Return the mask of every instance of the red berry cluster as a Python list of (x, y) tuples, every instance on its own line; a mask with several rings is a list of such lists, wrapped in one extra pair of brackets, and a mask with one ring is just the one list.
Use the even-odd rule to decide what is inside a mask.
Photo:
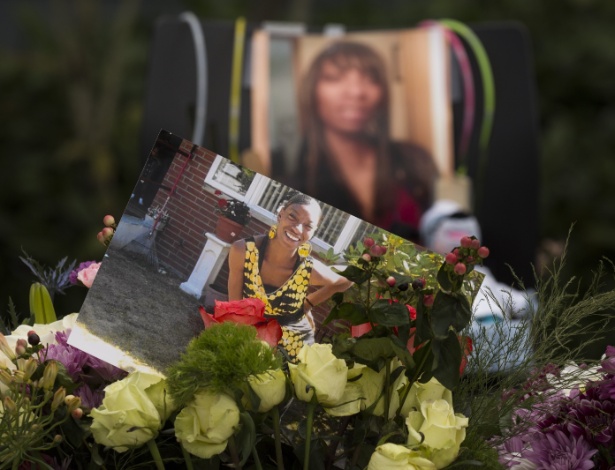
[(362, 254), (361, 258), (367, 262), (371, 262), (374, 257), (378, 258), (384, 255), (387, 251), (387, 247), (380, 245), (376, 244), (375, 240), (371, 237), (367, 237), (363, 239), (363, 244), (365, 247), (364, 253)]
[(474, 265), (478, 263), (482, 263), (482, 260), (488, 257), (489, 253), (489, 249), (485, 246), (481, 246), (479, 240), (473, 236), (463, 236), (460, 241), (460, 246), (454, 249), (445, 256), (445, 262), (447, 265), (452, 267), (452, 271), (457, 275), (462, 276), (473, 269)]

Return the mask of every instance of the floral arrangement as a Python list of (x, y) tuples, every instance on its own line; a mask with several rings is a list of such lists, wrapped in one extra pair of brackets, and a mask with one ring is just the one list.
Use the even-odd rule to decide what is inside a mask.
[[(217, 303), (213, 314), (200, 310), (206, 329), (189, 344), (181, 359), (169, 368), (165, 377), (140, 372), (126, 373), (66, 344), (75, 315), (68, 315), (58, 321), (45, 296), (47, 289), (40, 281), (31, 297), (34, 325), (21, 325), (0, 341), (0, 466), (18, 468), (29, 463), (43, 468), (127, 467), (186, 468), (420, 469), (461, 468), (612, 468), (614, 455), (615, 350), (610, 346), (600, 365), (581, 367), (549, 366), (529, 376), (529, 366), (546, 365), (557, 356), (546, 332), (558, 335), (583, 306), (563, 304), (572, 297), (546, 282), (551, 297), (541, 298), (541, 306), (559, 313), (531, 323), (534, 356), (505, 377), (482, 376), (483, 338), (468, 335), (472, 301), (482, 278), (473, 268), (490, 253), (473, 237), (467, 237), (444, 259), (391, 235), (369, 236), (349, 250), (343, 275), (356, 284), (352, 289), (334, 296), (323, 341), (305, 346), (292, 364), (275, 347), (281, 333), (278, 322), (264, 318), (262, 302), (256, 299)], [(602, 296), (590, 291), (592, 309), (615, 306), (615, 297), (611, 291)], [(82, 279), (95, 263), (83, 263), (66, 271), (66, 278)], [(105, 243), (113, 236), (114, 221), (107, 219), (98, 239)], [(562, 317), (564, 326), (552, 322)]]
[(215, 212), (218, 214), (245, 226), (251, 221), (251, 215), (249, 206), (243, 202), (230, 198), (222, 197), (222, 192), (216, 189), (215, 194), (218, 197)]

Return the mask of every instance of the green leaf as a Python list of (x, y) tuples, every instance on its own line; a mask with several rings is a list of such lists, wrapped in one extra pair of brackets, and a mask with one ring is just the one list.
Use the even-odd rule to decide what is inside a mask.
[(420, 344), (430, 339), (434, 336), (432, 329), (431, 322), (431, 308), (427, 308), (422, 301), (419, 301), (417, 307), (416, 329), (415, 338), (415, 344)]
[(398, 303), (389, 303), (389, 301), (385, 299), (380, 299), (375, 302), (370, 309), (369, 315), (372, 322), (383, 326), (392, 327), (403, 325), (408, 325), (410, 322), (408, 309), (404, 304)]
[(458, 337), (453, 331), (449, 331), (448, 335), (444, 340), (434, 339), (431, 344), (431, 348), (433, 352), (434, 358), (433, 376), (443, 385), (450, 390), (453, 390), (459, 382), (459, 370), (462, 356), (462, 352)]
[(236, 436), (237, 443), (240, 454), (242, 458), (241, 459), (240, 465), (243, 466), (252, 454), (252, 450), (256, 443), (256, 427), (250, 414), (244, 411), (240, 415), (240, 421), (242, 424), (241, 429)]
[(364, 270), (356, 266), (351, 265), (346, 267), (344, 271), (340, 272), (341, 275), (352, 281), (356, 284), (361, 284), (369, 279), (370, 275), (369, 271)]
[(54, 307), (49, 293), (46, 287), (40, 283), (36, 282), (31, 285), (29, 296), (30, 313), (34, 315), (35, 323), (42, 324), (48, 324), (56, 321), (57, 319)]
[(395, 336), (390, 337), (392, 344), (393, 350), (396, 354), (399, 359), (406, 368), (407, 369), (415, 369), (415, 363), (413, 358), (407, 348), (407, 343), (402, 341), (401, 339)]
[(432, 368), (433, 370), (434, 357), (432, 349), (429, 343), (414, 351), (413, 358), (415, 366), (407, 369), (406, 374), (410, 380), (416, 379), (423, 383), (425, 383), (433, 377)]
[(437, 276), (437, 280), (443, 290), (448, 291), (453, 291), (453, 285), (450, 278), (449, 274), (449, 270), (446, 263), (443, 263), (438, 271)]
[(364, 305), (356, 303), (346, 302), (334, 306), (325, 320), (324, 319), (323, 326), (335, 320), (345, 320), (349, 322), (353, 325), (357, 325), (369, 322), (366, 309)]
[(471, 307), (465, 295), (458, 293), (449, 293), (440, 291), (435, 298), (431, 314), (433, 332), (436, 337), (445, 337), (448, 333), (449, 327), (453, 327), (456, 331), (460, 331), (468, 325), (471, 319)]
[(381, 369), (385, 361), (396, 356), (396, 351), (392, 341), (389, 337), (373, 338), (368, 338), (363, 337), (354, 340), (354, 344), (350, 344), (346, 351), (346, 355), (349, 359), (364, 364), (377, 371)]

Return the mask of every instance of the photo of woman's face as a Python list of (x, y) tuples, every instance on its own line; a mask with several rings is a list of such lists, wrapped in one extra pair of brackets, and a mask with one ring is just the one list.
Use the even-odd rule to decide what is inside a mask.
[(317, 110), (324, 127), (337, 132), (354, 134), (365, 131), (376, 110), (380, 104), (383, 94), (382, 87), (367, 73), (355, 67), (342, 69), (330, 61), (325, 61), (322, 65), (315, 91)]
[(311, 239), (315, 232), (321, 215), (321, 211), (319, 207), (315, 205), (310, 205), (292, 204), (281, 211), (278, 222), (278, 232), (281, 236), (282, 240), (293, 248), (297, 248), (301, 244)]

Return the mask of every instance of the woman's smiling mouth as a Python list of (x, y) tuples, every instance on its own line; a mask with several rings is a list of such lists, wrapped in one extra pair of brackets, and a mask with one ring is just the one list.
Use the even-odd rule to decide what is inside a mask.
[(291, 240), (295, 242), (301, 241), (300, 240), (300, 238), (292, 234), (287, 231), (285, 231), (285, 235)]

